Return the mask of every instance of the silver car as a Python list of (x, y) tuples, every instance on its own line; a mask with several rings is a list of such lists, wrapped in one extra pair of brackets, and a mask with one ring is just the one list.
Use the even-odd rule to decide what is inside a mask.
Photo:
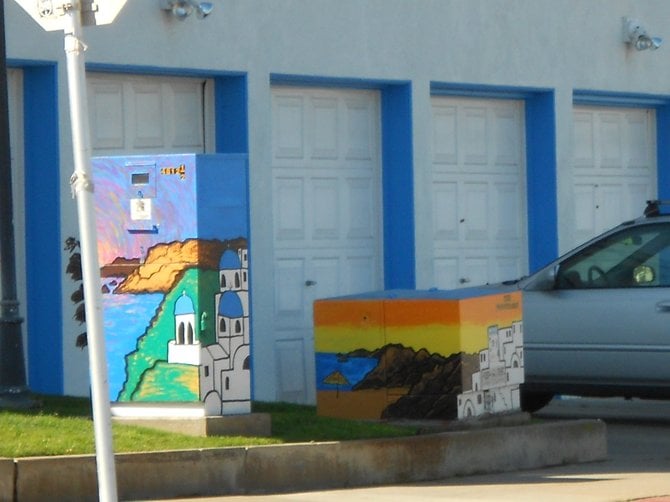
[(547, 404), (555, 394), (564, 394), (586, 396), (616, 396), (650, 398), (670, 398), (670, 215), (660, 214), (661, 201), (649, 201), (643, 217), (622, 224), (566, 254), (529, 277), (490, 287), (494, 289), (519, 289), (523, 291), (525, 382), (522, 388), (522, 407), (527, 411), (534, 411)]

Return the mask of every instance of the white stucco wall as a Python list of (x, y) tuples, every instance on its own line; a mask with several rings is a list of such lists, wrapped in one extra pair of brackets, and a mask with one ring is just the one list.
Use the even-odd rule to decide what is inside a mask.
[[(182, 68), (210, 73), (242, 72), (248, 75), (249, 105), (252, 263), (254, 283), (252, 287), (255, 302), (271, 306), (273, 289), (261, 285), (273, 279), (271, 209), (271, 164), (270, 75), (276, 74), (353, 79), (412, 81), (416, 221), (417, 251), (417, 287), (431, 286), (431, 209), (423, 181), (430, 163), (430, 83), (435, 82), (547, 89), (555, 92), (556, 108), (559, 220), (559, 244), (571, 219), (571, 185), (564, 173), (571, 167), (572, 93), (574, 89), (650, 95), (668, 94), (670, 78), (670, 3), (665, 0), (296, 0), (214, 0), (215, 12), (205, 20), (176, 21), (159, 10), (157, 0), (130, 0), (113, 25), (85, 29), (87, 63), (118, 65), (124, 71), (180, 72)], [(62, 238), (76, 234), (76, 207), (70, 196), (69, 181), (72, 159), (62, 32), (45, 33), (12, 1), (6, 3), (8, 59), (13, 60), (59, 61), (60, 85)], [(75, 348), (72, 335), (67, 335), (64, 344), (65, 393), (87, 394), (86, 353)], [(668, 43), (658, 51), (635, 52), (622, 43), (622, 16), (639, 18), (652, 34), (665, 37)], [(273, 399), (273, 371), (255, 371), (256, 399)], [(260, 333), (272, 323), (271, 312), (254, 309), (254, 333)], [(68, 297), (63, 299), (65, 333), (75, 333)], [(274, 368), (273, 355), (263, 352), (255, 356), (255, 368)], [(62, 256), (63, 271), (68, 257)]]

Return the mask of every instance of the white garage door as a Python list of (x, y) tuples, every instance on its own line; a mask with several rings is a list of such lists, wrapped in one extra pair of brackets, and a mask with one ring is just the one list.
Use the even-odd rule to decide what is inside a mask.
[(205, 109), (212, 109), (209, 102), (209, 81), (202, 79), (103, 74), (90, 72), (87, 76), (91, 140), (94, 155), (116, 155), (174, 153), (203, 153), (206, 149), (206, 132), (213, 129), (206, 124)]
[(274, 335), (277, 364), (277, 395), (279, 400), (315, 403), (315, 385), (312, 303), (314, 299), (380, 289), (381, 283), (379, 102), (378, 92), (306, 88), (275, 87), (272, 92), (273, 132), (272, 170), (273, 174), (274, 254), (275, 258)]
[(656, 197), (655, 114), (653, 109), (592, 107), (576, 106), (574, 110), (573, 173), (573, 185), (575, 216), (574, 232), (567, 247), (576, 245), (624, 221), (641, 215), (645, 206), (645, 201)]
[(433, 122), (432, 177), (433, 261), (435, 287), (448, 289), (481, 284), (519, 277), (527, 272), (525, 183), (523, 103), (519, 101), (445, 97), (432, 97)]

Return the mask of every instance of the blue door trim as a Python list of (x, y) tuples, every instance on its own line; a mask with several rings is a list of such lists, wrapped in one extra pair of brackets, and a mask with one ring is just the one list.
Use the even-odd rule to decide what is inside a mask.
[(215, 119), (216, 151), (220, 153), (248, 153), (249, 140), (248, 135), (248, 95), (246, 75), (236, 76), (214, 76), (215, 88)]
[(656, 124), (657, 128), (656, 132), (657, 164), (657, 190), (659, 199), (666, 200), (670, 200), (670, 144), (667, 143), (670, 136), (670, 103), (666, 103), (656, 108)]
[(58, 77), (56, 64), (23, 65), (23, 90), (26, 246), (27, 306), (27, 330), (28, 384), (32, 391), (49, 394), (63, 394), (63, 343), (75, 344), (77, 333), (63, 333), (62, 304), (61, 299), (63, 295), (61, 254), (62, 250), (60, 205), (61, 181), (60, 176), (58, 100)]
[(555, 97), (552, 91), (533, 93), (525, 98), (527, 204), (528, 212), (527, 220), (528, 228), (529, 271), (534, 272), (557, 257), (558, 253), (557, 171), (556, 142)]
[(416, 287), (415, 251), (415, 221), (412, 122), (412, 91), (410, 83), (383, 86), (381, 90), (382, 154), (382, 174), (384, 250), (384, 289), (412, 289)]

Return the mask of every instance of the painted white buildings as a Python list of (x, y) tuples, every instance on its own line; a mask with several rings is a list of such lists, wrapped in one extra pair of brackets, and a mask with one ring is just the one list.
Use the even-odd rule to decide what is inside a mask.
[(228, 250), (224, 252), (220, 261), (220, 293), (215, 296), (217, 343), (204, 347), (201, 353), (200, 373), (201, 391), (201, 399), (204, 401), (207, 415), (251, 413), (250, 331), (248, 297), (249, 293), (247, 248), (236, 251)]
[(506, 412), (520, 409), (520, 401), (519, 386), (524, 380), (523, 345), (523, 329), (522, 322), (515, 322), (509, 327), (499, 328), (495, 325), (488, 327), (488, 348), (483, 350), (479, 354), (479, 370), (472, 375), (471, 389), (457, 396), (458, 414), (459, 419), (479, 416), (488, 413), (495, 413)]
[(220, 292), (214, 298), (216, 313), (216, 342), (203, 347), (195, 334), (195, 311), (192, 300), (184, 294), (175, 303), (174, 311), (175, 323), (175, 339), (168, 343), (168, 363), (199, 365), (200, 396), (205, 405), (205, 414), (210, 416), (249, 413), (251, 409), (251, 392), (248, 290), (248, 268), (247, 249), (243, 248), (236, 251), (227, 250), (223, 253), (219, 266)]

